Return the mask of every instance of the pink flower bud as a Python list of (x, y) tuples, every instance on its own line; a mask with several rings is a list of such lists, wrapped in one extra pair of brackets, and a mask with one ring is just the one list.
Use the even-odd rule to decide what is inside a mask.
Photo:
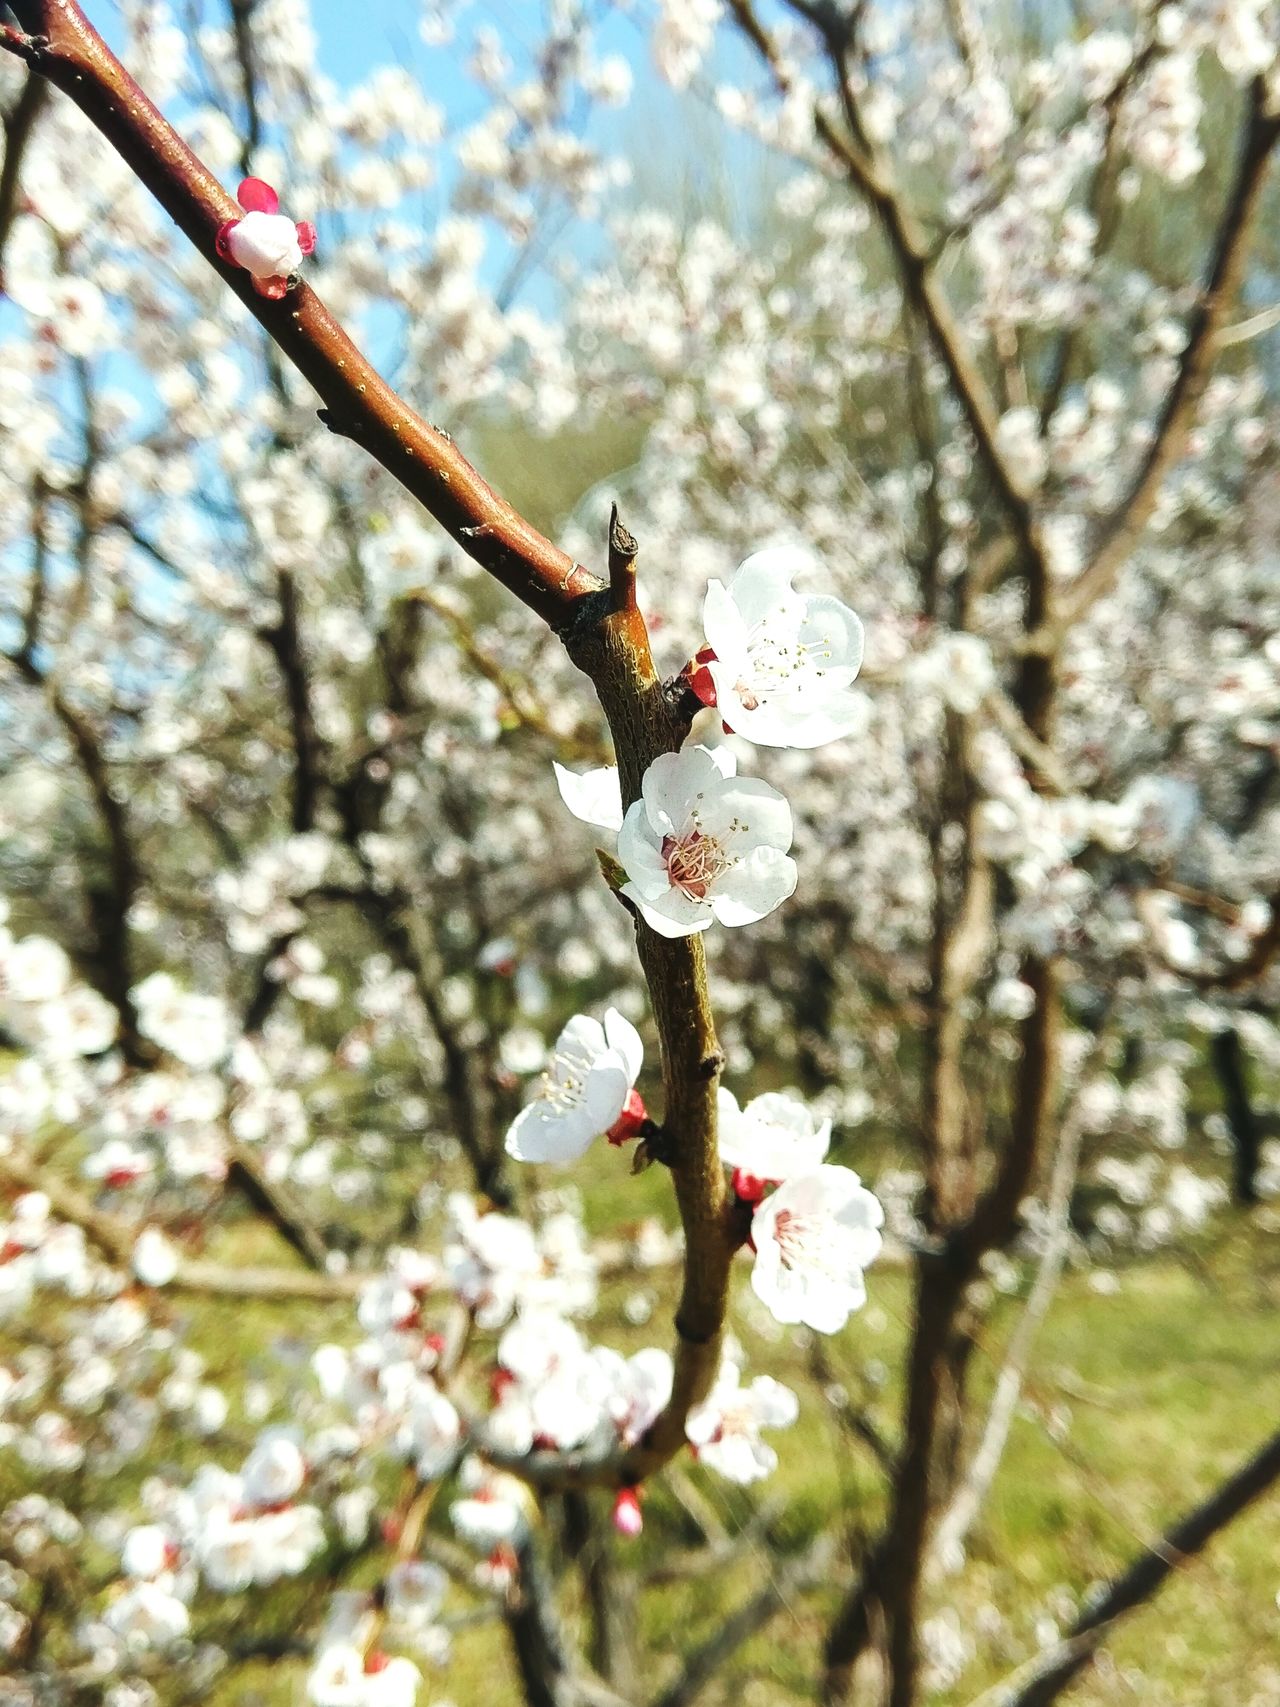
[(639, 1133), (648, 1117), (645, 1105), (639, 1093), (633, 1088), (629, 1092), (621, 1113), (618, 1118), (608, 1130), (607, 1136), (610, 1143), (618, 1146), (636, 1137)]
[(764, 1196), (768, 1182), (740, 1168), (735, 1168), (732, 1178), (732, 1187), (736, 1195), (741, 1201), (751, 1204), (759, 1203)]
[(629, 1538), (634, 1538), (642, 1532), (643, 1520), (640, 1507), (640, 1490), (636, 1488), (623, 1488), (616, 1496), (612, 1517), (613, 1524), (618, 1533)]
[(255, 290), (261, 295), (277, 299), (286, 295), (289, 277), (300, 268), (303, 257), (315, 251), (316, 229), (310, 221), (296, 223), (278, 212), (279, 200), (275, 190), (260, 179), (248, 178), (241, 183), (236, 197), (245, 211), (243, 218), (225, 223), (217, 233), (215, 248), (221, 259), (250, 272)]
[(706, 706), (714, 706), (717, 702), (716, 687), (710, 671), (707, 666), (716, 660), (716, 654), (710, 646), (703, 646), (696, 654), (691, 663), (687, 665), (683, 673), (696, 697)]

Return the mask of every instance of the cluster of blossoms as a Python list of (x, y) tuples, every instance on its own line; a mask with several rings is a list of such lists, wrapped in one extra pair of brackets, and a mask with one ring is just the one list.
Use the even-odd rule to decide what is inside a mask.
[[(739, 778), (733, 750), (694, 743), (653, 760), (642, 780), (641, 797), (623, 811), (616, 771), (608, 768), (576, 777), (556, 767), (562, 795), (573, 814), (596, 827), (617, 831), (617, 853), (627, 879), (620, 891), (652, 929), (669, 938), (704, 932), (715, 921), (732, 927), (756, 922), (779, 907), (795, 890), (798, 870), (788, 854), (794, 833), (791, 809), (780, 794), (759, 778)], [(798, 595), (791, 586), (796, 574), (816, 567), (811, 553), (799, 547), (776, 547), (753, 554), (740, 567), (727, 588), (715, 579), (708, 586), (703, 615), (707, 642), (684, 672), (692, 691), (705, 705), (717, 708), (725, 730), (762, 746), (812, 748), (846, 735), (864, 719), (863, 703), (848, 691), (862, 662), (863, 634), (858, 616), (833, 597)]]
[[(1234, 488), (1274, 450), (1260, 367), (1211, 392), (1133, 576), (1072, 639), (1060, 746), (1079, 793), (1039, 795), (992, 717), (1016, 632), (1009, 577), (974, 599), (974, 633), (949, 633), (939, 614), (988, 535), (987, 482), (928, 361), (922, 400), (936, 444), (892, 444), (912, 376), (870, 220), (823, 176), (799, 35), (780, 37), (794, 92), (775, 115), (752, 89), (716, 89), (721, 115), (807, 161), (779, 189), (777, 253), (718, 226), (627, 210), (561, 326), (491, 297), (496, 241), (538, 239), (539, 206), (585, 210), (616, 179), (581, 136), (575, 95), (625, 100), (629, 71), (565, 37), (528, 78), (511, 43), (477, 40), (473, 66), (494, 110), (464, 115), (454, 212), (424, 232), (417, 202), (451, 120), (400, 70), (324, 96), (300, 5), (257, 9), (270, 121), (299, 203), (344, 223), (324, 252), (324, 296), (353, 328), (401, 328), (406, 373), (427, 371), (444, 421), (500, 398), (539, 432), (621, 398), (647, 423), (634, 481), (660, 649), (735, 549), (801, 529), (877, 632), (877, 678), (855, 687), (861, 629), (845, 605), (792, 591), (804, 553), (759, 552), (702, 602), (705, 642), (684, 674), (704, 706), (694, 744), (659, 761), (625, 814), (614, 772), (558, 773), (572, 810), (618, 835), (626, 898), (654, 930), (673, 936), (753, 922), (718, 948), (717, 997), (732, 1083), (796, 1059), (804, 1000), (829, 975), (836, 994), (802, 1039), (842, 1123), (902, 1108), (897, 999), (917, 994), (933, 906), (927, 845), (938, 707), (977, 719), (978, 852), (1002, 868), (986, 1014), (1023, 1021), (1037, 997), (1017, 973), (1023, 950), (1067, 950), (1088, 1001), (1147, 943), (1157, 975), (1116, 1004), (1135, 1040), (1238, 1023), (1254, 1060), (1275, 1065), (1272, 1021), (1226, 1001), (1160, 1008), (1178, 973), (1244, 959), (1267, 927), (1279, 839), (1261, 767), (1276, 751), (1275, 563), (1227, 532)], [(449, 636), (406, 619), (405, 591), (426, 586), (515, 684), (543, 668), (517, 615), (467, 597), (468, 575), (404, 495), (368, 484), (360, 457), (319, 428), (301, 392), (268, 393), (238, 304), (195, 268), (192, 336), (176, 335), (168, 286), (187, 264), (116, 160), (60, 101), (37, 130), (6, 250), (6, 292), (33, 332), (0, 361), (5, 541), (25, 566), (39, 529), (53, 560), (42, 640), (124, 800), (146, 887), (129, 908), (133, 1018), (162, 1059), (153, 1071), (122, 1061), (120, 1017), (50, 938), (88, 942), (68, 914), (21, 941), (0, 930), (0, 1142), (63, 1142), (109, 1213), (139, 1209), (190, 1235), (222, 1193), (230, 1137), (256, 1145), (268, 1177), (386, 1208), (393, 1154), (457, 1159), (440, 1058), (483, 1060), (499, 1140), (563, 986), (576, 1006), (537, 1096), (509, 1128), (509, 1155), (549, 1164), (646, 1134), (642, 1043), (628, 1019), (623, 913), (602, 888), (531, 877), (509, 850), (551, 841), (529, 769), (580, 734), (571, 691), (537, 705), (462, 666)], [(998, 448), (1037, 502), (1051, 572), (1066, 584), (1144, 450), (1185, 341), (1187, 297), (1107, 246), (1087, 204), (1115, 113), (1116, 203), (1178, 185), (1181, 229), (1208, 149), (1205, 54), (1239, 82), (1272, 71), (1275, 12), (1265, 0), (1192, 0), (1040, 49), (1009, 73), (932, 66), (927, 30), (904, 81), (893, 7), (866, 11), (866, 132), (937, 183), (961, 328), (982, 346), (1098, 323), (1114, 372), (1070, 383), (1047, 421), (1034, 398), (999, 421)], [(177, 1655), (202, 1637), (192, 1588), (269, 1582), (314, 1544), (313, 1508), (356, 1545), (379, 1503), (363, 1464), (458, 1479), (448, 1516), (493, 1586), (507, 1581), (536, 1518), (523, 1484), (497, 1466), (534, 1451), (614, 1452), (640, 1440), (671, 1388), (667, 1353), (594, 1346), (582, 1328), (596, 1278), (575, 1216), (526, 1222), (459, 1197), (436, 1255), (397, 1251), (359, 1304), (360, 1340), (316, 1359), (322, 1426), (263, 1441), (282, 1488), (301, 1459), (308, 1478), (275, 1511), (257, 1468), (206, 1476), (128, 1539), (100, 1645)], [(161, 1424), (216, 1447), (229, 1401), (192, 1361), (161, 1377), (137, 1350), (150, 1334), (139, 1292), (178, 1274), (176, 1246), (157, 1230), (138, 1237), (132, 1273), (103, 1278), (83, 1238), (34, 1193), (17, 1201), (0, 1233), (0, 1313), (67, 1312), (67, 1357), (33, 1346), (0, 1374), (4, 1445), (42, 1479), (139, 1457)], [(720, 1147), (755, 1248), (753, 1290), (777, 1320), (832, 1332), (857, 1305), (880, 1232), (876, 1201), (827, 1157), (831, 1124), (792, 1098), (720, 1099)], [(415, 1662), (443, 1646), (441, 1579), (417, 1559), (384, 1578), (387, 1638), (366, 1640), (371, 1597), (337, 1598), (308, 1687), (316, 1707), (402, 1707), (419, 1684)], [(83, 793), (6, 736), (0, 828), (21, 906), (55, 917), (82, 831)], [(1090, 1249), (1156, 1245), (1202, 1220), (1223, 1189), (1188, 1166), (1126, 1155), (1089, 1160)], [(195, 146), (226, 175), (243, 146), (227, 120), (242, 87), (229, 30), (202, 29), (197, 58), (148, 3), (131, 61), (164, 101), (184, 82)], [(795, 1419), (796, 1397), (732, 1355), (685, 1429), (702, 1466), (744, 1484), (775, 1466), (764, 1432)], [(322, 754), (317, 827), (282, 841), (290, 734), (262, 637), (282, 620), (275, 575), (296, 577), (302, 670)], [(252, 179), (217, 248), (266, 298), (285, 298), (315, 238)], [(1168, 1061), (1096, 1103), (1090, 1141), (1171, 1149), (1187, 1118), (1174, 1093), (1188, 1063)], [(661, 0), (652, 51), (674, 85), (726, 73), (713, 39), (723, 0)], [(351, 956), (351, 920), (325, 935), (366, 877), (387, 918), (428, 915), (430, 1015), (391, 940)], [(1231, 923), (1208, 922), (1157, 890), (1133, 907), (1121, 889), (1163, 869), (1232, 898)], [(242, 1037), (235, 998), (254, 960), (282, 998), (267, 1027)], [(14, 1522), (72, 1546), (76, 1519), (31, 1498)], [(474, 1322), (482, 1379), (449, 1373), (455, 1312)], [(98, 442), (88, 471), (61, 402), (83, 384)], [(935, 511), (937, 598), (923, 598), (912, 551)], [(781, 794), (750, 776), (750, 745), (769, 748)], [(921, 1633), (942, 1677), (949, 1631), (939, 1619)], [(903, 1180), (895, 1227), (908, 1234), (919, 1179)], [(422, 27), (443, 32), (468, 10), (440, 0)], [(132, 341), (139, 385), (118, 383), (118, 350)], [(792, 755), (858, 731), (856, 752)], [(633, 1530), (639, 1501), (625, 1489), (614, 1521)], [(633, 1327), (649, 1318), (651, 1291), (626, 1300)], [(156, 551), (178, 571), (155, 600)], [(402, 662), (395, 703), (373, 677)], [(1260, 1189), (1277, 1191), (1274, 1145)]]
[(54, 941), (36, 934), (15, 939), (7, 927), (8, 904), (0, 899), (0, 1026), (12, 1037), (39, 1057), (62, 1059), (97, 1055), (112, 1047), (118, 1028), (118, 1016), (108, 1002), (97, 992), (78, 979), (64, 950)]
[[(738, 926), (763, 918), (794, 891), (798, 871), (787, 853), (792, 837), (791, 811), (782, 796), (758, 778), (739, 778), (731, 749), (694, 744), (656, 759), (643, 776), (641, 795), (624, 813), (616, 770), (608, 767), (578, 775), (555, 766), (562, 799), (577, 818), (617, 833), (618, 856), (627, 878), (620, 891), (650, 927), (665, 937), (684, 937), (719, 923)], [(862, 661), (863, 639), (859, 618), (835, 598), (796, 594), (792, 580), (814, 560), (800, 548), (773, 548), (747, 558), (728, 585), (711, 580), (703, 607), (707, 642), (685, 671), (692, 693), (720, 714), (726, 731), (765, 746), (812, 748), (847, 734), (862, 724), (865, 708), (849, 690)], [(831, 1121), (816, 1125), (803, 1105), (781, 1094), (765, 1094), (741, 1109), (731, 1092), (720, 1091), (721, 1152), (741, 1201), (752, 1204), (753, 1288), (779, 1321), (835, 1333), (865, 1300), (862, 1272), (879, 1251), (883, 1211), (851, 1170), (826, 1163)], [(598, 1134), (617, 1144), (646, 1130), (647, 1114), (634, 1087), (643, 1065), (642, 1041), (628, 1021), (612, 1008), (602, 1023), (578, 1014), (563, 1029), (538, 1095), (510, 1126), (505, 1147), (519, 1161), (570, 1162), (581, 1157)]]
[[(368, 1478), (381, 1455), (412, 1465), (420, 1486), (458, 1474), (449, 1514), (458, 1536), (481, 1556), (475, 1583), (499, 1590), (511, 1581), (535, 1512), (526, 1486), (500, 1464), (542, 1450), (605, 1454), (637, 1444), (670, 1397), (673, 1369), (668, 1353), (651, 1347), (628, 1356), (588, 1343), (569, 1315), (590, 1308), (594, 1289), (584, 1284), (581, 1228), (564, 1214), (552, 1215), (538, 1230), (457, 1196), (450, 1200), (441, 1260), (402, 1248), (391, 1253), (384, 1273), (364, 1288), (356, 1312), (364, 1337), (349, 1349), (325, 1345), (313, 1359), (321, 1408), (309, 1407), (310, 1425), (265, 1428), (237, 1473), (206, 1462), (186, 1488), (153, 1478), (143, 1490), (149, 1518), (120, 1536), (121, 1577), (84, 1637), (100, 1649), (116, 1642), (133, 1655), (172, 1649), (190, 1630), (189, 1605), (200, 1584), (220, 1593), (238, 1593), (303, 1571), (327, 1543), (320, 1505), (303, 1498), (310, 1485), (325, 1500), (346, 1544), (358, 1545), (370, 1528), (376, 1498)], [(307, 1686), (314, 1707), (391, 1707), (414, 1699), (420, 1673), (414, 1661), (387, 1656), (388, 1641), (436, 1664), (448, 1656), (449, 1638), (441, 1619), (447, 1579), (434, 1564), (404, 1558), (392, 1567), (375, 1604), (361, 1592), (336, 1596)], [(760, 1431), (791, 1425), (799, 1409), (794, 1395), (768, 1377), (743, 1383), (740, 1352), (731, 1345), (711, 1392), (688, 1416), (688, 1442), (700, 1461), (732, 1482), (749, 1483), (771, 1472), (777, 1460)], [(487, 1378), (487, 1411), (458, 1365), (458, 1353), (473, 1330), (498, 1331)], [(640, 1528), (639, 1492), (628, 1487), (617, 1496), (613, 1521), (627, 1535)], [(15, 1226), (41, 1219), (28, 1204)]]
[(121, 1562), (126, 1578), (102, 1615), (108, 1628), (133, 1648), (164, 1648), (185, 1635), (189, 1622), (187, 1606), (201, 1578), (217, 1592), (234, 1593), (299, 1574), (323, 1547), (324, 1531), (319, 1507), (299, 1500), (308, 1469), (296, 1438), (289, 1430), (266, 1430), (237, 1474), (206, 1463), (186, 1490), (152, 1485), (149, 1491), (155, 1521), (131, 1529), (123, 1542)]

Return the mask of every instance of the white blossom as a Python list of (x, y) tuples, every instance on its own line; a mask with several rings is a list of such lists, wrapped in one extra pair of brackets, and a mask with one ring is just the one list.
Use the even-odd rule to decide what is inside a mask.
[(783, 797), (760, 779), (736, 777), (736, 762), (727, 750), (695, 746), (658, 757), (647, 769), (642, 784), (642, 798), (628, 809), (619, 835), (618, 853), (628, 879), (621, 892), (633, 901), (650, 927), (663, 936), (680, 937), (704, 930), (714, 921), (733, 926), (754, 922), (775, 909), (794, 891), (798, 873), (787, 853), (792, 841), (792, 812)]
[(779, 1092), (765, 1092), (740, 1108), (734, 1094), (722, 1085), (718, 1093), (719, 1154), (725, 1163), (760, 1181), (782, 1181), (800, 1173), (808, 1173), (823, 1162), (830, 1144), (831, 1121), (828, 1117), (816, 1123), (810, 1110), (796, 1099)]
[(178, 1253), (172, 1244), (160, 1230), (147, 1227), (138, 1236), (133, 1251), (133, 1267), (135, 1275), (145, 1286), (156, 1287), (166, 1286), (176, 1276), (179, 1266)]
[(604, 766), (576, 774), (555, 762), (553, 767), (561, 797), (571, 813), (580, 820), (595, 827), (616, 832), (622, 827), (623, 811), (617, 766)]
[(536, 1097), (511, 1124), (506, 1137), (506, 1151), (517, 1159), (529, 1162), (568, 1162), (583, 1156), (596, 1136), (609, 1132), (624, 1112), (643, 1062), (643, 1045), (634, 1027), (614, 1008), (609, 1008), (602, 1023), (580, 1013), (569, 1020), (559, 1035), (550, 1067), (544, 1072)]
[(722, 1361), (715, 1384), (705, 1400), (691, 1411), (686, 1422), (686, 1434), (700, 1461), (730, 1481), (746, 1485), (771, 1473), (777, 1466), (777, 1452), (760, 1438), (760, 1429), (789, 1427), (798, 1417), (798, 1402), (793, 1392), (768, 1376), (759, 1376), (743, 1387), (739, 1363), (727, 1356)]
[(765, 746), (812, 748), (851, 733), (866, 724), (866, 706), (861, 695), (849, 691), (863, 657), (863, 627), (857, 616), (833, 596), (795, 594), (791, 584), (796, 574), (820, 567), (809, 552), (799, 547), (773, 547), (753, 554), (742, 563), (726, 588), (718, 579), (709, 582), (702, 615), (710, 655), (700, 654), (715, 689), (715, 702), (725, 722), (747, 739)]
[(825, 1334), (842, 1329), (850, 1313), (863, 1305), (866, 1295), (863, 1272), (880, 1250), (883, 1212), (877, 1198), (862, 1186), (857, 1175), (847, 1168), (825, 1163), (808, 1173), (791, 1178), (758, 1205), (752, 1220), (752, 1239), (757, 1253), (752, 1274), (752, 1289), (780, 1322), (801, 1323)]

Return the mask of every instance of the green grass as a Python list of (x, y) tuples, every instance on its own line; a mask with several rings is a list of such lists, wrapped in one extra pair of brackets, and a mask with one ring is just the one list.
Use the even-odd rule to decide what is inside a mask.
[[(1117, 1296), (1099, 1295), (1084, 1274), (1069, 1274), (1039, 1341), (1034, 1369), (991, 1500), (973, 1537), (965, 1573), (930, 1592), (930, 1611), (953, 1605), (975, 1652), (957, 1683), (930, 1696), (941, 1707), (970, 1703), (1037, 1651), (1037, 1621), (1065, 1618), (1090, 1585), (1111, 1575), (1263, 1441), (1280, 1410), (1280, 1254), (1267, 1234), (1226, 1215), (1186, 1260), (1162, 1256), (1123, 1269)], [(727, 1611), (755, 1593), (778, 1563), (835, 1521), (874, 1523), (880, 1511), (879, 1476), (866, 1452), (846, 1442), (809, 1375), (807, 1350), (789, 1338), (766, 1346), (744, 1331), (752, 1368), (766, 1369), (803, 1391), (803, 1411), (796, 1429), (776, 1438), (781, 1461), (777, 1474), (750, 1494), (727, 1486), (692, 1464), (683, 1469), (730, 1535), (741, 1531), (759, 1501), (782, 1505), (767, 1534), (728, 1566), (639, 1592), (638, 1619), (643, 1667), (634, 1692), (643, 1701), (675, 1672), (679, 1654), (715, 1629)], [(1117, 1632), (1101, 1664), (1077, 1685), (1070, 1699), (1087, 1707), (1139, 1701), (1158, 1707), (1235, 1707), (1276, 1698), (1277, 1520), (1274, 1499), (1243, 1518)], [(763, 1706), (811, 1700), (822, 1640), (841, 1587), (835, 1580), (790, 1606), (744, 1647), (704, 1699)], [(449, 1667), (429, 1675), (423, 1700), (446, 1696), (460, 1707), (519, 1699), (502, 1625), (491, 1621), (460, 1634)], [(831, 1348), (833, 1366), (851, 1376), (869, 1356), (896, 1368), (907, 1304), (905, 1277), (886, 1270), (873, 1278), (871, 1307)], [(618, 1566), (643, 1578), (696, 1541), (698, 1530), (672, 1489), (659, 1483), (650, 1494), (641, 1542), (613, 1547)], [(240, 1669), (209, 1697), (212, 1707), (283, 1707), (300, 1699), (298, 1661)], [(975, 1371), (977, 1414), (1017, 1305), (1004, 1300), (989, 1323)], [(653, 1339), (652, 1326), (601, 1333), (624, 1347)], [(880, 1422), (891, 1431), (898, 1398), (891, 1377), (878, 1408)], [(283, 1596), (295, 1618), (316, 1602), (303, 1584)], [(266, 1322), (252, 1312), (237, 1325), (246, 1341)], [(566, 1608), (571, 1628), (585, 1623), (571, 1587)]]
[[(1226, 1213), (1186, 1251), (1122, 1264), (1117, 1295), (1096, 1292), (1085, 1273), (1068, 1273), (1036, 1348), (1031, 1375), (992, 1496), (972, 1537), (965, 1573), (930, 1590), (930, 1613), (953, 1605), (973, 1653), (959, 1680), (929, 1697), (941, 1707), (971, 1703), (1037, 1651), (1037, 1625), (1053, 1615), (1063, 1622), (1089, 1586), (1112, 1575), (1263, 1441), (1280, 1413), (1280, 1247), (1263, 1227)], [(823, 1529), (876, 1526), (882, 1510), (882, 1479), (868, 1452), (845, 1437), (812, 1376), (808, 1347), (759, 1318), (751, 1307), (744, 1257), (733, 1319), (753, 1372), (768, 1371), (800, 1391), (803, 1411), (794, 1430), (775, 1436), (780, 1469), (751, 1492), (731, 1488), (689, 1461), (679, 1471), (727, 1534), (738, 1535), (761, 1504), (778, 1508), (765, 1533), (722, 1568), (640, 1589), (636, 1608), (642, 1669), (632, 1692), (640, 1702), (657, 1692), (686, 1652)], [(1159, 1707), (1242, 1707), (1278, 1701), (1276, 1623), (1280, 1528), (1275, 1498), (1240, 1521), (1116, 1634), (1102, 1663), (1071, 1694), (1082, 1707), (1138, 1702)], [(173, 1297), (162, 1306), (234, 1401), (225, 1430), (211, 1445), (168, 1437), (150, 1465), (180, 1479), (206, 1456), (233, 1467), (255, 1432), (234, 1400), (245, 1380), (304, 1366), (311, 1347), (327, 1338), (354, 1338), (354, 1315), (343, 1305), (227, 1305)], [(791, 1604), (741, 1650), (703, 1699), (748, 1707), (812, 1701), (823, 1635), (847, 1577), (838, 1557), (830, 1582)], [(856, 1395), (871, 1359), (887, 1372), (873, 1411), (883, 1433), (893, 1436), (900, 1397), (896, 1384), (910, 1301), (904, 1272), (872, 1270), (870, 1306), (827, 1349), (832, 1372)], [(200, 1634), (213, 1639), (310, 1633), (322, 1619), (328, 1592), (315, 1574), (239, 1600), (201, 1600)], [(475, 1707), (519, 1698), (502, 1625), (493, 1618), (460, 1631), (450, 1665), (428, 1674), (421, 1700)], [(602, 1303), (597, 1337), (624, 1350), (668, 1338), (673, 1276), (659, 1273), (611, 1280)], [(665, 1477), (651, 1489), (641, 1541), (611, 1544), (616, 1567), (642, 1580), (697, 1543), (699, 1531), (677, 1488)], [(607, 1233), (652, 1211), (670, 1219), (668, 1184), (659, 1168), (634, 1181), (614, 1153), (585, 1205), (589, 1228)], [(205, 1696), (211, 1707), (291, 1707), (302, 1699), (303, 1660), (239, 1664)], [(1002, 1298), (985, 1327), (973, 1370), (974, 1416), (979, 1418), (1019, 1303)], [(213, 1232), (205, 1254), (222, 1261), (281, 1262), (273, 1236), (246, 1219)], [(0, 1452), (0, 1504), (32, 1485), (30, 1472)], [(634, 1291), (653, 1293), (653, 1318), (641, 1328), (625, 1324), (620, 1305)], [(346, 1587), (376, 1581), (381, 1559), (377, 1548), (341, 1572)], [(132, 1471), (90, 1504), (129, 1507), (140, 1479)], [(585, 1630), (575, 1579), (570, 1576), (565, 1609), (571, 1629)], [(439, 1500), (431, 1525), (447, 1535), (447, 1494)], [(476, 1613), (481, 1603), (458, 1592), (452, 1610)]]

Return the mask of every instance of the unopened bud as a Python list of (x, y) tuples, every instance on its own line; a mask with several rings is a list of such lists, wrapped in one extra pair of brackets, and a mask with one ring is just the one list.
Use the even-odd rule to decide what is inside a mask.
[(740, 1168), (735, 1168), (732, 1178), (732, 1187), (737, 1197), (745, 1203), (754, 1204), (758, 1203), (763, 1199), (768, 1182)]
[(645, 1105), (639, 1093), (633, 1088), (629, 1093), (620, 1115), (607, 1132), (608, 1141), (614, 1145), (620, 1145), (638, 1136), (642, 1129), (647, 1118)]
[(613, 1524), (618, 1533), (629, 1538), (634, 1538), (642, 1532), (643, 1520), (640, 1507), (640, 1491), (636, 1488), (623, 1488), (616, 1496), (612, 1517)]

